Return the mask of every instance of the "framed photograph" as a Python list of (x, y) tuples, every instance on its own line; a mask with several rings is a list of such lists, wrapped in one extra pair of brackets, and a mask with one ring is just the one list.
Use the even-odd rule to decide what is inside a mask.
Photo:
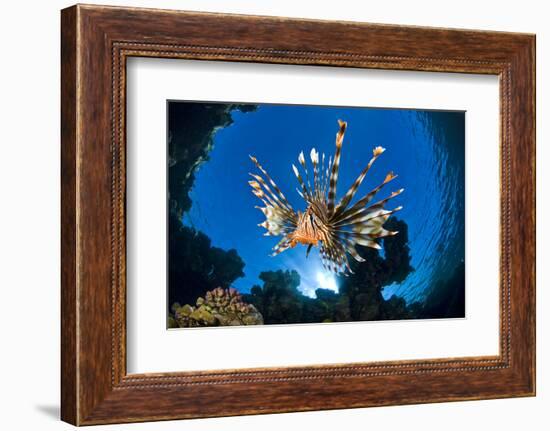
[(535, 35), (80, 5), (62, 11), (62, 386), (61, 419), (82, 425), (528, 396), (535, 395)]

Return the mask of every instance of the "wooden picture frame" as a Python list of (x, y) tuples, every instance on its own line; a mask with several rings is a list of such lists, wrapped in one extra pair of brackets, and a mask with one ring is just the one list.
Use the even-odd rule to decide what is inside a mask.
[[(62, 237), (61, 416), (64, 421), (80, 425), (360, 407), (525, 396), (535, 395), (535, 35), (308, 20), (79, 5), (62, 10), (61, 42), (62, 172)], [(274, 368), (128, 375), (126, 371), (125, 194), (125, 135), (126, 59), (132, 56), (311, 65), (323, 65), (381, 69), (453, 72), (499, 75), (500, 86), (501, 211), (500, 228), (500, 355), (494, 356)]]

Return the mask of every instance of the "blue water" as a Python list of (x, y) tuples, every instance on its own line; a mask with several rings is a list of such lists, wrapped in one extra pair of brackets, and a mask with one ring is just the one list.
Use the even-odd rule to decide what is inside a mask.
[[(423, 299), (428, 289), (439, 279), (445, 279), (464, 258), (464, 112), (279, 105), (260, 105), (256, 111), (248, 113), (233, 111), (234, 124), (216, 132), (210, 159), (199, 167), (191, 194), (192, 208), (184, 217), (184, 224), (200, 229), (212, 239), (212, 245), (226, 249), (235, 248), (245, 263), (245, 276), (235, 281), (234, 286), (242, 292), (248, 292), (255, 283), (261, 285), (258, 275), (265, 270), (294, 269), (301, 275), (300, 291), (312, 297), (322, 279), (332, 281), (332, 276), (324, 271), (316, 251), (305, 257), (305, 247), (300, 246), (273, 257), (269, 255), (278, 238), (263, 236), (264, 229), (256, 225), (264, 220), (262, 213), (253, 207), (260, 204), (248, 186), (249, 172), (256, 171), (248, 155), (254, 155), (277, 183), (296, 210), (304, 210), (304, 202), (295, 190), (297, 183), (290, 164), (295, 163), (301, 150), (307, 155), (312, 147), (328, 156), (334, 154), (337, 119), (348, 121), (340, 167), (337, 198), (343, 195), (372, 156), (372, 149), (380, 145), (387, 149), (370, 171), (356, 196), (357, 200), (381, 182), (390, 169), (399, 176), (376, 197), (385, 197), (392, 191), (404, 187), (406, 192), (389, 202), (388, 209), (401, 205), (403, 209), (397, 216), (408, 224), (411, 264), (415, 270), (401, 283), (385, 287), (383, 294), (386, 298), (394, 294), (404, 297), (408, 302)], [(338, 287), (338, 278), (333, 285)]]

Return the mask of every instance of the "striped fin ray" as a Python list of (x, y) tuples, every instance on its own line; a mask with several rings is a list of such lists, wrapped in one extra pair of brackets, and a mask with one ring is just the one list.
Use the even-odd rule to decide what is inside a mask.
[(278, 207), (278, 206), (269, 195), (265, 194), (260, 185), (257, 181), (250, 181), (248, 182), (252, 189), (252, 193), (261, 200), (264, 205), (271, 208), (275, 206)]
[[(292, 211), (287, 208), (277, 195), (277, 193), (274, 193), (270, 188), (265, 182), (261, 176), (250, 173), (250, 174), (256, 181), (259, 184), (264, 188), (267, 195), (270, 199), (271, 206), (276, 206), (278, 207), (289, 216), (292, 216)], [(249, 183), (254, 189), (258, 189), (255, 187), (254, 181), (249, 181)], [(255, 192), (254, 194), (259, 197)]]
[(365, 212), (371, 212), (379, 210), (384, 208), (385, 204), (390, 200), (404, 192), (404, 188), (402, 188), (398, 190), (393, 192), (387, 197), (367, 207), (365, 207)]
[(279, 210), (282, 213), (286, 215), (288, 214), (288, 210), (280, 206), (270, 193), (265, 193), (261, 186), (259, 182), (255, 181), (249, 181), (249, 184), (252, 188), (252, 193), (262, 201), (266, 207)]
[(273, 253), (271, 254), (272, 258), (281, 253), (289, 248), (290, 248), (290, 244), (289, 240), (288, 235), (285, 235), (273, 248)]
[(361, 262), (365, 262), (364, 258), (360, 256), (355, 247), (355, 242), (347, 238), (344, 238), (343, 241), (345, 245), (346, 250), (356, 261)]
[(403, 189), (393, 192), (387, 197), (369, 206), (364, 206), (360, 208), (346, 217), (339, 220), (332, 225), (337, 228), (348, 225), (363, 220), (368, 219), (370, 214), (376, 211), (383, 209), (386, 203), (393, 198), (401, 194), (405, 190)]
[(329, 271), (334, 273), (338, 273), (340, 272), (339, 268), (338, 259), (333, 250), (328, 247), (321, 247), (321, 255), (324, 267)]
[(313, 147), (310, 153), (310, 158), (313, 165), (313, 193), (314, 197), (318, 199), (320, 198), (319, 187), (319, 153), (317, 152), (316, 151)]
[(327, 196), (328, 190), (330, 174), (330, 172), (332, 165), (332, 156), (329, 156), (324, 176), (322, 194), (325, 198)]
[(292, 168), (295, 175), (301, 187), (302, 191), (303, 192), (299, 193), (306, 202), (309, 198), (309, 193), (306, 185), (303, 180), (302, 176), (297, 168), (294, 164), (292, 164)]
[(323, 263), (324, 267), (328, 270), (332, 272), (337, 272), (337, 261), (338, 259), (335, 253), (335, 247), (333, 244), (333, 239), (330, 235), (325, 238), (320, 248), (320, 253)]
[(323, 152), (322, 158), (322, 162), (320, 170), (320, 194), (322, 198), (326, 200), (326, 195), (327, 191), (326, 186), (329, 170), (330, 157), (326, 158), (324, 153)]
[(363, 170), (349, 189), (344, 196), (340, 201), (336, 209), (335, 214), (339, 214), (344, 210), (355, 195), (357, 191), (371, 167), (376, 160), (385, 150), (385, 149), (379, 146), (373, 149), (373, 156), (367, 165)]
[(334, 227), (335, 231), (341, 234), (344, 233), (349, 232), (350, 229), (355, 232), (365, 234), (370, 234), (378, 231), (379, 227), (386, 222), (391, 215), (401, 210), (401, 205), (391, 210), (378, 210), (359, 217), (342, 226)]
[(329, 214), (332, 214), (334, 210), (336, 191), (341, 153), (344, 136), (346, 130), (347, 124), (346, 122), (339, 120), (338, 121), (340, 128), (336, 136), (336, 150), (330, 176), (328, 198), (328, 208)]
[(298, 160), (304, 171), (305, 175), (305, 188), (307, 192), (307, 193), (311, 198), (313, 195), (313, 190), (311, 187), (309, 176), (309, 172), (308, 172), (303, 151), (299, 154)]
[(391, 215), (401, 210), (403, 207), (398, 207), (392, 210), (382, 210), (376, 211), (365, 216), (361, 219), (349, 225), (349, 228), (353, 230), (354, 233), (370, 236), (372, 239), (390, 235), (389, 233), (386, 235), (387, 231), (383, 229), (383, 225)]
[(281, 201), (288, 209), (293, 211), (292, 206), (291, 206), (282, 192), (267, 172), (260, 164), (256, 158), (250, 155), (249, 157), (252, 161), (263, 174), (277, 193), (278, 194)]
[(325, 153), (323, 153), (321, 157), (321, 164), (319, 167), (319, 191), (321, 191), (322, 193), (325, 175)]
[(321, 248), (321, 257), (326, 261), (324, 267), (335, 273), (342, 273), (351, 272), (351, 268), (350, 268), (346, 253), (347, 249), (342, 243), (341, 239), (331, 233)]
[(329, 257), (328, 252), (325, 246), (321, 246), (319, 252), (321, 259), (322, 264), (325, 270), (326, 270), (330, 272), (335, 272), (335, 271), (332, 266), (333, 265), (331, 257)]
[(275, 191), (270, 188), (265, 180), (260, 175), (250, 174), (254, 179), (249, 181), (253, 194), (260, 199), (264, 206), (256, 206), (262, 212), (266, 219), (258, 225), (266, 229), (265, 235), (271, 236), (288, 235), (293, 232), (297, 224), (297, 215), (275, 183), (254, 157), (250, 156), (251, 159), (261, 171), (268, 180)]
[(339, 238), (337, 241), (334, 241), (334, 248), (337, 258), (338, 272), (343, 273), (351, 272), (351, 270), (347, 256), (347, 248)]
[(268, 236), (276, 236), (291, 233), (295, 228), (295, 222), (277, 208), (271, 206), (267, 204), (265, 207), (256, 207), (263, 213), (266, 218), (262, 223), (258, 224), (258, 226), (265, 228), (267, 232), (263, 235)]
[(366, 195), (349, 208), (338, 214), (331, 220), (334, 224), (338, 224), (356, 214), (363, 211), (364, 208), (385, 185), (397, 177), (393, 172), (389, 172), (382, 183), (376, 187)]
[(366, 234), (361, 234), (353, 232), (345, 232), (344, 237), (353, 243), (356, 244), (380, 250), (381, 246), (369, 236)]

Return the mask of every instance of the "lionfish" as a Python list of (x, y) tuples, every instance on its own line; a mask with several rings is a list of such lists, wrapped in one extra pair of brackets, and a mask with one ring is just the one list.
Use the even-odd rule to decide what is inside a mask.
[(282, 237), (273, 249), (272, 257), (299, 244), (307, 245), (306, 258), (313, 246), (318, 247), (323, 265), (328, 271), (346, 275), (353, 272), (349, 266), (347, 253), (360, 263), (365, 261), (356, 250), (355, 246), (360, 245), (377, 249), (381, 248), (375, 239), (395, 235), (399, 232), (384, 230), (383, 225), (391, 215), (403, 207), (398, 207), (392, 210), (384, 209), (385, 204), (391, 199), (402, 193), (404, 189), (393, 192), (390, 196), (375, 203), (369, 204), (383, 186), (397, 177), (392, 171), (388, 173), (382, 183), (352, 205), (350, 204), (369, 170), (375, 161), (386, 149), (379, 146), (373, 149), (373, 157), (338, 203), (335, 201), (343, 139), (347, 126), (346, 122), (338, 120), (339, 129), (336, 135), (336, 148), (334, 157), (329, 157), (325, 165), (325, 153), (320, 157), (314, 147), (309, 154), (313, 168), (313, 180), (311, 184), (303, 150), (299, 155), (298, 160), (303, 170), (303, 175), (293, 163), (292, 168), (300, 186), (296, 190), (305, 201), (306, 207), (304, 212), (294, 210), (278, 186), (254, 156), (249, 156), (262, 175), (250, 173), (254, 180), (249, 181), (253, 194), (263, 202), (263, 207), (255, 206), (265, 214), (266, 220), (258, 225), (268, 230), (264, 235)]

